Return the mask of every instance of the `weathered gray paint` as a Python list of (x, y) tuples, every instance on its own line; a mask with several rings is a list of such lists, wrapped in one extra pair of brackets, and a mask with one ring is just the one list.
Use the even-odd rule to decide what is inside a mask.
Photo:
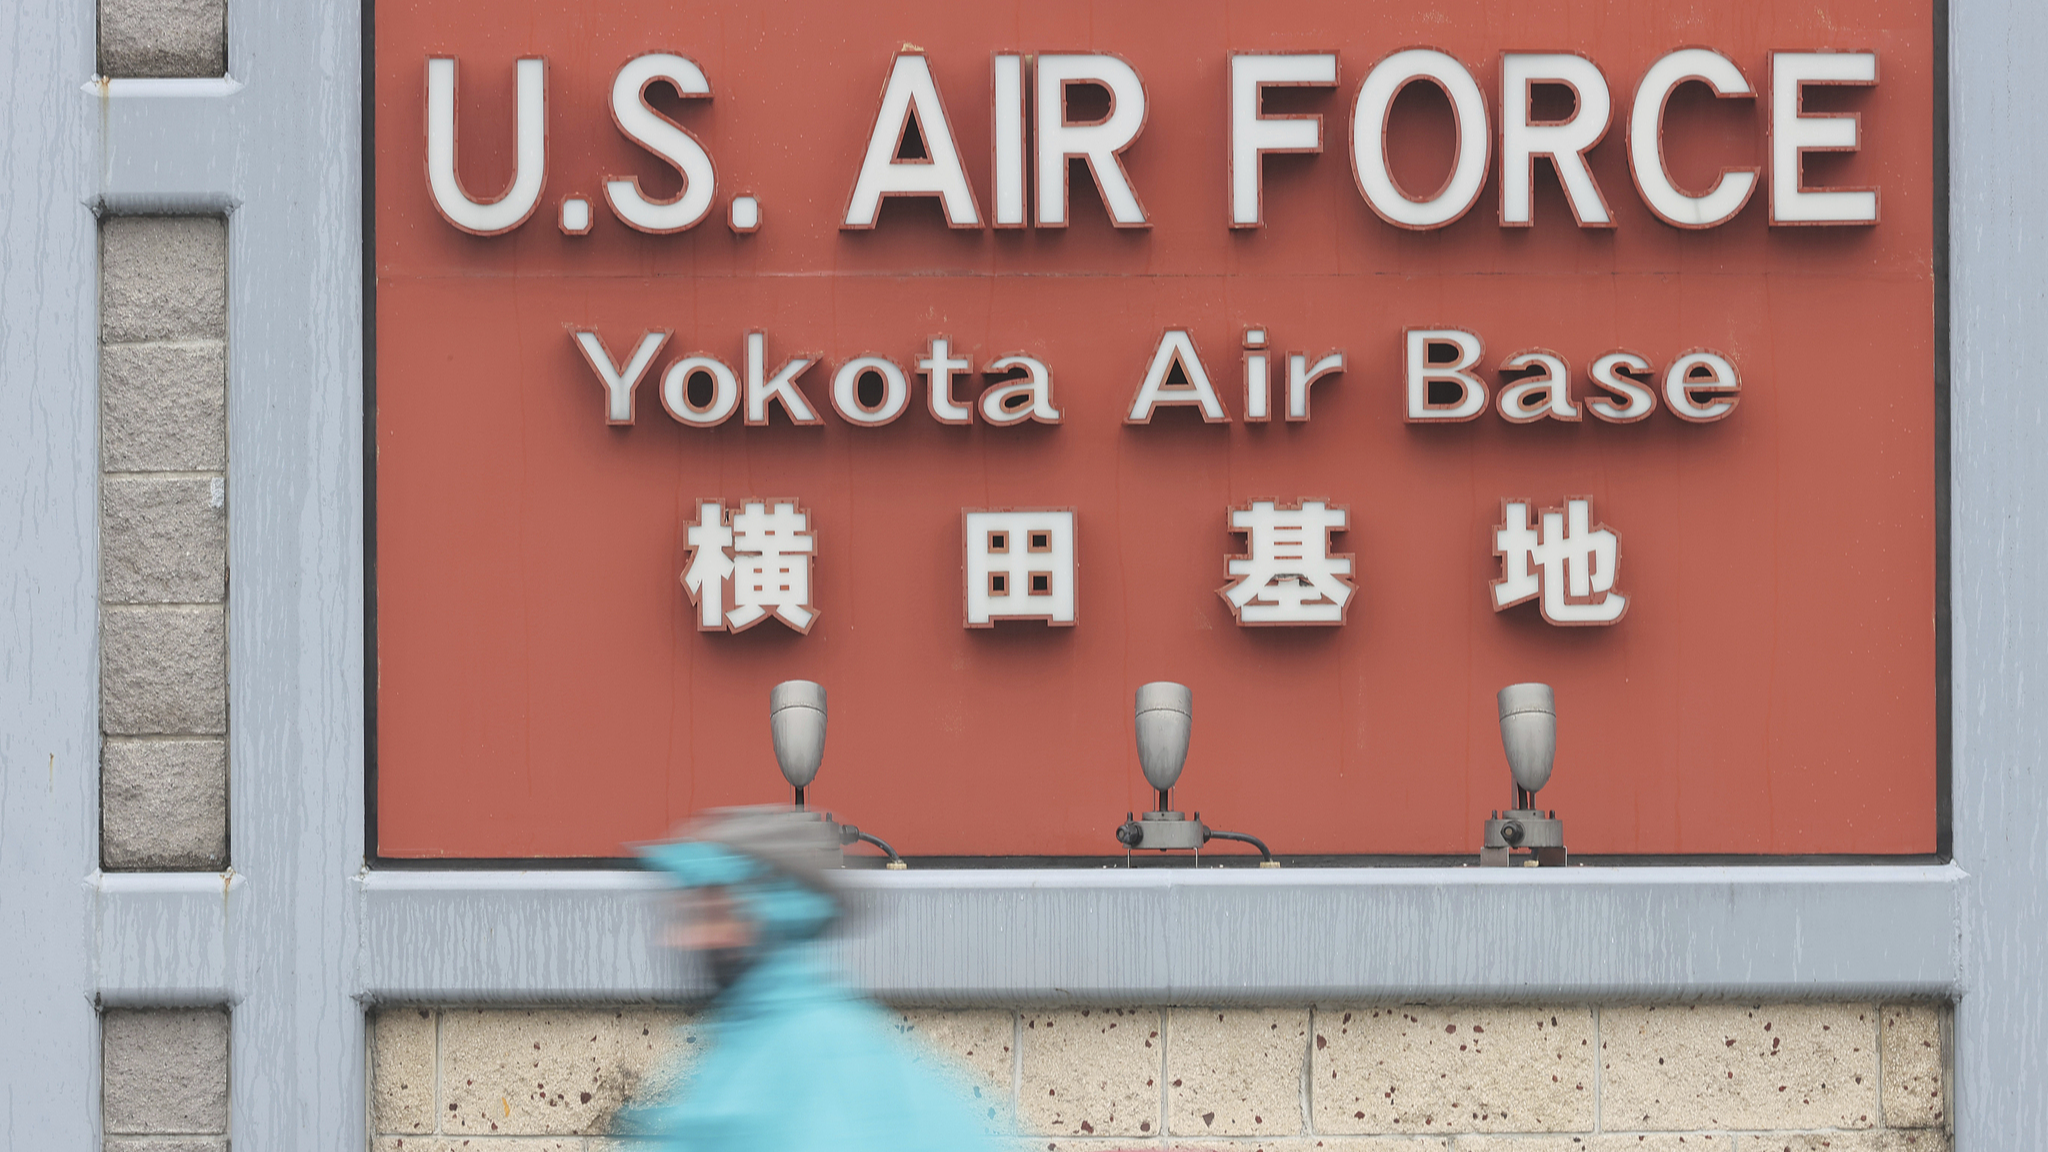
[[(461, 873), (361, 875), (362, 651), (359, 18), (351, 0), (233, 6), (229, 79), (86, 85), (93, 61), (91, 5), (44, 1), (0, 7), (6, 125), (0, 140), (0, 548), (7, 632), (0, 648), (0, 935), (36, 945), (0, 951), (0, 1134), (7, 1146), (91, 1147), (97, 1139), (98, 1058), (92, 1003), (233, 1003), (232, 1135), (237, 1149), (360, 1149), (363, 1138), (361, 997), (559, 998), (638, 994), (660, 984), (623, 876)], [(2035, 448), (2047, 403), (2037, 383), (2048, 281), (2037, 231), (2048, 216), (2039, 109), (2048, 103), (2048, 8), (1954, 0), (1952, 92), (1956, 861), (1954, 868), (1574, 871), (1539, 878), (1428, 871), (1283, 875), (1271, 881), (1142, 873), (917, 873), (872, 880), (876, 927), (846, 952), (889, 993), (953, 1000), (1002, 986), (1021, 993), (1253, 999), (1342, 984), (1360, 995), (1957, 995), (1957, 1145), (1967, 1150), (2030, 1147), (2048, 1124), (2048, 850), (2038, 829), (2048, 808), (2048, 724), (2029, 689), (2047, 675), (2048, 536), (2034, 511), (2048, 468)], [(94, 225), (89, 210), (230, 212), (230, 350), (234, 876), (100, 876), (93, 872), (97, 717), (94, 510)], [(1277, 964), (1276, 923), (1314, 949)], [(999, 954), (992, 942), (1022, 932), (1032, 944)]]
[(2048, 5), (1952, 0), (1950, 105), (1954, 704), (1954, 821), (1956, 858), (1971, 874), (1965, 899), (1966, 992), (1957, 1007), (1955, 1093), (1957, 1147), (1968, 1151), (2039, 1146), (2048, 1127), (2048, 838), (2042, 831), (2048, 816), (2048, 699), (2033, 689), (2048, 682), (2048, 458), (2042, 449), (2048, 394), (2039, 384), (2048, 332), (2048, 142), (2040, 119), (2048, 100)]
[(236, 874), (180, 873), (101, 873), (88, 882), (90, 932), (97, 946), (91, 985), (102, 1004), (113, 1006), (233, 1004), (237, 997), (237, 974), (247, 966), (237, 953), (247, 945), (244, 913), (248, 880)]
[[(42, 80), (70, 98), (75, 125), (47, 145), (73, 154), (84, 170), (64, 198), (111, 212), (227, 212), (229, 219), (228, 371), (231, 615), (228, 631), (232, 841), (237, 877), (101, 877), (75, 905), (100, 932), (97, 965), (107, 999), (139, 1003), (232, 1001), (231, 1136), (237, 1149), (360, 1149), (364, 1141), (362, 1015), (354, 1000), (355, 908), (348, 879), (362, 864), (362, 648), (360, 11), (353, 2), (231, 6), (229, 79), (91, 83), (90, 29)], [(48, 262), (90, 286), (93, 266), (89, 244)], [(94, 393), (89, 367), (71, 385), (86, 405)]]
[(93, 936), (80, 885), (96, 866), (98, 705), (95, 392), (93, 386), (96, 325), (95, 220), (87, 208), (96, 125), (76, 86), (93, 64), (92, 6), (58, 0), (0, 5), (0, 37), (8, 59), (0, 72), (0, 428), (0, 750), (0, 941), (0, 1086), (0, 1146), (87, 1149), (98, 1144), (98, 1041), (92, 1004)]
[[(1513, 999), (1635, 1001), (1719, 997), (1786, 999), (1948, 998), (1961, 984), (1959, 870), (1951, 866), (1733, 868), (1062, 870), (848, 872), (857, 915), (838, 949), (847, 969), (872, 990), (895, 1001), (955, 1005), (1075, 1003), (1295, 1003), (1342, 998), (1442, 1001)], [(661, 910), (646, 874), (585, 872), (444, 873), (376, 872), (362, 877), (363, 995), (377, 1000), (427, 1002), (644, 999), (675, 995), (675, 985), (650, 943)]]

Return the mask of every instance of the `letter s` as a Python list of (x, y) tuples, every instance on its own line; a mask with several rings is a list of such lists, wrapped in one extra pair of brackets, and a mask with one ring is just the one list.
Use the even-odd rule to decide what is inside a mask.
[(682, 175), (684, 184), (679, 196), (667, 201), (650, 200), (641, 190), (637, 177), (608, 177), (605, 184), (606, 197), (615, 214), (630, 227), (648, 233), (675, 233), (694, 227), (707, 215), (715, 195), (715, 173), (710, 157), (695, 136), (655, 111), (646, 99), (646, 89), (653, 83), (667, 81), (684, 97), (711, 97), (710, 85), (697, 65), (684, 57), (655, 52), (630, 60), (618, 73), (611, 89), (611, 110), (616, 124), (626, 137), (671, 165)]

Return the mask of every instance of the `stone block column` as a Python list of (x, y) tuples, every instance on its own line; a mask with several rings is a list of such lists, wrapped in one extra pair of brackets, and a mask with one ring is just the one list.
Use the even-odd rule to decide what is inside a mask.
[(100, 421), (101, 461), (101, 586), (102, 866), (110, 870), (216, 870), (229, 865), (226, 632), (227, 562), (225, 356), (226, 223), (218, 217), (111, 217), (102, 226)]
[(106, 1152), (227, 1152), (229, 1021), (225, 1009), (108, 1010), (102, 1017), (102, 1111)]
[(100, 0), (98, 7), (98, 71), (105, 77), (218, 77), (226, 72), (226, 0)]

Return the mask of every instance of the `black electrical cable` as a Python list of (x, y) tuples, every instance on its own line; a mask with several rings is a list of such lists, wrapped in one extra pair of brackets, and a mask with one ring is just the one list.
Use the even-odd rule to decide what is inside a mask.
[(1208, 830), (1207, 839), (1219, 839), (1243, 842), (1254, 846), (1261, 854), (1263, 862), (1272, 862), (1273, 858), (1270, 851), (1263, 841), (1253, 835), (1216, 830)]
[(901, 865), (903, 862), (896, 852), (890, 845), (880, 838), (864, 831), (856, 832), (858, 839), (876, 846), (886, 853), (891, 863)]

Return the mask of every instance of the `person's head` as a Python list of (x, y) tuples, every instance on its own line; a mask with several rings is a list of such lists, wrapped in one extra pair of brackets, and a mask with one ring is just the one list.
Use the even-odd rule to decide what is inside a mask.
[(662, 937), (664, 945), (680, 951), (699, 952), (750, 948), (756, 942), (758, 934), (754, 921), (746, 915), (726, 887), (721, 884), (679, 888), (670, 896), (667, 921)]
[(677, 886), (663, 943), (701, 956), (716, 986), (723, 991), (759, 958), (778, 947), (813, 938), (831, 926), (843, 909), (830, 877), (839, 863), (839, 843), (831, 828), (812, 815), (783, 807), (716, 810), (682, 827), (674, 840), (644, 849), (642, 855), (653, 866), (667, 873)]

